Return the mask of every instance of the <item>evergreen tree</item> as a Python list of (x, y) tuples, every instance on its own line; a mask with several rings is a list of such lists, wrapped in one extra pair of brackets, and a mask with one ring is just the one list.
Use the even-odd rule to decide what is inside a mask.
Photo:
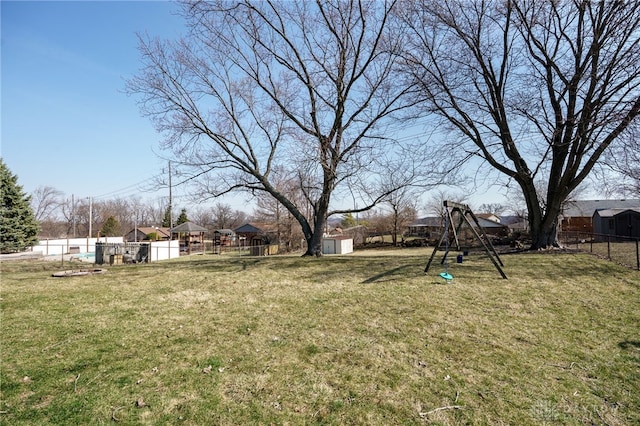
[(177, 220), (177, 225), (179, 225), (188, 221), (189, 221), (187, 217), (186, 211), (187, 210), (183, 208), (181, 211), (180, 215)]
[(169, 207), (166, 208), (164, 216), (162, 223), (162, 227), (167, 228), (171, 228), (172, 226), (171, 208)]
[(102, 228), (101, 235), (108, 237), (117, 236), (121, 235), (121, 231), (119, 222), (113, 216), (109, 216)]
[(346, 228), (350, 228), (356, 226), (356, 221), (352, 213), (344, 213), (342, 217), (341, 226), (346, 229)]
[(0, 207), (0, 253), (6, 253), (22, 251), (27, 247), (38, 243), (37, 235), (39, 231), (39, 225), (35, 219), (33, 211), (30, 205), (30, 197), (23, 192), (22, 187), (17, 184), (17, 176), (12, 174), (0, 157), (0, 196), (2, 199), (2, 203)]

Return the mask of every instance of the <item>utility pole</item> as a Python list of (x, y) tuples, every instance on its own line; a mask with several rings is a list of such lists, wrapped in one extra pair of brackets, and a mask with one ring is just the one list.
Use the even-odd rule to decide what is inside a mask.
[(169, 160), (168, 164), (169, 182), (169, 205), (168, 207), (169, 215), (170, 221), (169, 219), (170, 229), (173, 228), (172, 206), (172, 184), (171, 167), (171, 163)]
[(75, 198), (73, 193), (72, 195), (72, 204), (71, 208), (72, 210), (71, 212), (72, 220), (73, 238), (76, 238), (76, 219), (75, 202)]
[(92, 197), (88, 197), (89, 201), (89, 238), (93, 237), (92, 236), (92, 219), (93, 221), (92, 212)]

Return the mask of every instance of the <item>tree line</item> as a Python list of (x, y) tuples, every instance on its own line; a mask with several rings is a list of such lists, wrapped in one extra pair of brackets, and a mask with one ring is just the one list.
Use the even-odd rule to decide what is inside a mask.
[[(235, 229), (247, 223), (254, 223), (264, 227), (272, 235), (273, 241), (291, 250), (299, 249), (304, 238), (301, 228), (295, 218), (274, 199), (265, 195), (256, 197), (251, 211), (235, 209), (231, 205), (221, 202), (190, 208), (180, 208), (172, 212), (166, 199), (161, 199), (154, 202), (146, 202), (138, 198), (117, 198), (105, 200), (91, 201), (87, 198), (68, 197), (61, 191), (49, 186), (40, 186), (26, 197), (33, 212), (33, 216), (39, 227), (38, 238), (45, 239), (83, 237), (88, 236), (91, 227), (93, 236), (122, 236), (137, 227), (162, 227), (169, 228), (187, 221), (191, 221), (208, 229), (211, 237), (216, 230), (225, 229)], [(384, 205), (360, 215), (358, 221), (350, 212), (339, 217), (339, 227), (348, 228), (358, 225), (365, 225), (371, 232), (383, 235), (391, 235), (395, 245), (409, 224), (416, 218), (418, 206), (416, 197), (394, 199)]]

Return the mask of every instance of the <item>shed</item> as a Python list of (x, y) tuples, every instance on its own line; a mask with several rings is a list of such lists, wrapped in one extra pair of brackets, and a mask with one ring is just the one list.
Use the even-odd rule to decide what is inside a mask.
[(247, 223), (234, 230), (240, 241), (241, 245), (260, 246), (268, 243), (268, 242), (263, 230), (251, 224)]
[(322, 254), (347, 254), (353, 252), (353, 239), (349, 237), (339, 236), (332, 236), (323, 238), (322, 243)]
[(570, 232), (603, 233), (597, 230), (593, 222), (593, 218), (596, 211), (624, 209), (633, 209), (640, 208), (640, 199), (614, 199), (608, 200), (577, 200), (567, 202), (563, 209), (561, 216), (561, 230), (564, 232)]
[(619, 208), (596, 210), (593, 216), (593, 221), (594, 233), (603, 236), (615, 236), (633, 238), (640, 238), (640, 207), (636, 208)]

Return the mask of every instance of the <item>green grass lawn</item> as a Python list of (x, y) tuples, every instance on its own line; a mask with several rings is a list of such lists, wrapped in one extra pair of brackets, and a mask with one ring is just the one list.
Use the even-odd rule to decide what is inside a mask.
[(452, 264), (453, 284), (445, 284), (437, 275), (443, 270), (436, 260), (428, 275), (422, 273), (431, 249), (361, 251), (351, 255), (313, 259), (290, 256), (262, 258), (219, 256), (197, 256), (154, 264), (110, 267), (106, 274), (69, 278), (50, 277), (59, 265), (38, 262), (1, 264), (1, 390), (0, 423), (9, 425), (56, 424), (296, 424), (344, 424), (629, 425), (640, 424), (640, 273), (588, 255), (554, 254), (527, 254), (503, 256), (508, 280), (503, 280), (488, 259), (473, 254), (461, 264)]

